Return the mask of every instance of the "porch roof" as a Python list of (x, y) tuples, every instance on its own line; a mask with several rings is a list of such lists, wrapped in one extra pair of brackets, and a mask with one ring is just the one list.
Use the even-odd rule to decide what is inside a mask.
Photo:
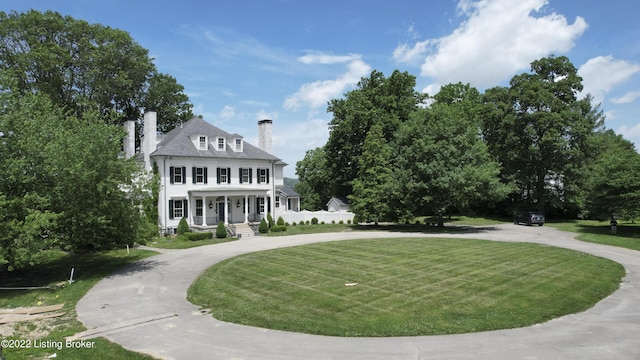
[(251, 196), (251, 195), (258, 196), (266, 196), (269, 189), (249, 189), (242, 187), (227, 187), (221, 188), (217, 187), (215, 188), (205, 188), (194, 190), (189, 190), (188, 192), (190, 196)]

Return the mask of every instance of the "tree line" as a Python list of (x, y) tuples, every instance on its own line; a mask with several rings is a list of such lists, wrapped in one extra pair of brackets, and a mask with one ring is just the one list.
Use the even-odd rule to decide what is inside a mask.
[(577, 70), (567, 57), (548, 56), (532, 62), (530, 72), (514, 76), (507, 86), (492, 87), (483, 93), (467, 84), (448, 84), (433, 96), (415, 91), (415, 77), (406, 72), (395, 71), (388, 77), (375, 70), (342, 98), (330, 100), (327, 110), (334, 115), (329, 124), (330, 135), (326, 145), (309, 151), (295, 166), (299, 181), (295, 188), (302, 196), (302, 207), (311, 210), (322, 209), (332, 196), (349, 198), (352, 210), (365, 222), (404, 221), (419, 216), (458, 213), (511, 216), (518, 211), (531, 210), (542, 211), (553, 217), (574, 218), (578, 217), (605, 218), (611, 215), (632, 219), (640, 215), (640, 156), (631, 142), (605, 128), (603, 113), (589, 95), (578, 99), (583, 87)]
[[(3, 172), (0, 181), (0, 270), (19, 269), (38, 261), (41, 250), (54, 249), (76, 252), (94, 251), (119, 247), (157, 235), (157, 178), (143, 174), (134, 159), (125, 159), (122, 150), (124, 133), (122, 125), (124, 120), (141, 120), (143, 109), (155, 109), (158, 113), (158, 130), (167, 131), (193, 117), (192, 106), (181, 85), (172, 76), (158, 72), (147, 50), (134, 41), (127, 32), (69, 17), (52, 11), (42, 12), (33, 10), (23, 13), (0, 13), (0, 168)], [(139, 121), (137, 132), (143, 124)]]

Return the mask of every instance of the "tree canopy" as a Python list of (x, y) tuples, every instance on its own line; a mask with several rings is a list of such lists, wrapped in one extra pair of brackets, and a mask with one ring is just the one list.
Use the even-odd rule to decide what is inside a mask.
[(131, 244), (136, 240), (140, 226), (140, 213), (137, 207), (136, 196), (122, 190), (132, 184), (137, 165), (132, 160), (125, 160), (120, 155), (124, 135), (122, 127), (105, 124), (96, 113), (85, 112), (83, 118), (75, 117), (52, 104), (46, 96), (37, 94), (20, 96), (13, 94), (3, 94), (0, 99), (0, 166), (5, 174), (0, 178), (0, 220), (4, 227), (0, 235), (0, 264), (12, 268), (19, 268), (35, 261), (40, 250), (56, 248), (78, 252), (108, 249), (121, 245)]
[(49, 97), (53, 103), (81, 118), (85, 112), (96, 112), (105, 123), (121, 124), (123, 120), (140, 119), (142, 108), (154, 108), (167, 117), (160, 118), (159, 130), (169, 130), (177, 125), (179, 118), (183, 120), (192, 117), (190, 105), (182, 87), (171, 76), (158, 73), (147, 50), (134, 41), (127, 32), (97, 24), (93, 24), (51, 11), (41, 12), (31, 10), (25, 13), (9, 12), (0, 12), (0, 70), (3, 74), (1, 87), (22, 94), (40, 93)]
[[(579, 99), (583, 86), (575, 66), (565, 57), (548, 56), (532, 62), (530, 71), (513, 77), (508, 85), (491, 88), (482, 93), (473, 87), (461, 83), (445, 85), (430, 98), (415, 91), (415, 77), (396, 71), (388, 78), (376, 70), (361, 80), (357, 88), (330, 102), (327, 110), (333, 113), (329, 138), (325, 146), (309, 152), (296, 168), (301, 178), (297, 188), (316, 205), (323, 205), (332, 196), (345, 196), (350, 199), (353, 211), (365, 221), (400, 221), (411, 217), (449, 212), (478, 211), (506, 216), (522, 210), (539, 210), (561, 216), (613, 212), (637, 215), (640, 211), (630, 203), (636, 202), (637, 152), (621, 140), (606, 140), (603, 114), (588, 95)], [(607, 176), (616, 173), (616, 182)]]

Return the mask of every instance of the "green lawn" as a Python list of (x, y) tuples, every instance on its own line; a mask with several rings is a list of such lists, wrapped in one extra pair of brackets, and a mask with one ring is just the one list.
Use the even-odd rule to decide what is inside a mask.
[[(44, 251), (41, 264), (20, 271), (10, 272), (0, 272), (0, 283), (2, 287), (29, 287), (38, 286), (51, 288), (38, 290), (0, 290), (0, 308), (9, 308), (35, 306), (39, 303), (43, 306), (64, 303), (65, 316), (44, 321), (16, 323), (4, 326), (0, 339), (49, 340), (53, 342), (64, 342), (65, 338), (86, 329), (77, 319), (75, 308), (77, 302), (101, 279), (119, 268), (136, 261), (157, 254), (151, 251), (132, 249), (129, 254), (124, 250), (82, 255), (71, 255), (57, 251)], [(83, 349), (45, 349), (32, 347), (27, 349), (4, 349), (3, 355), (7, 359), (42, 359), (56, 353), (57, 358), (66, 359), (154, 359), (150, 357), (129, 351), (105, 339), (91, 339), (95, 342), (95, 349)], [(69, 285), (68, 281), (72, 267), (74, 270), (74, 282)], [(8, 331), (14, 332), (9, 337)]]
[(640, 251), (640, 225), (628, 222), (618, 221), (617, 231), (617, 235), (612, 235), (610, 226), (608, 221), (582, 220), (564, 220), (561, 222), (549, 222), (548, 225), (552, 226), (564, 231), (573, 232), (579, 234), (577, 239), (583, 241), (596, 243), (626, 248)]
[(464, 333), (526, 326), (546, 321), (559, 316), (586, 310), (617, 289), (624, 274), (624, 267), (614, 262), (569, 250), (533, 244), (434, 238), (418, 239), (374, 239), (323, 243), (248, 254), (229, 259), (206, 270), (188, 290), (188, 301), (212, 310), (213, 316), (221, 320), (260, 327), (332, 336), (407, 336)]

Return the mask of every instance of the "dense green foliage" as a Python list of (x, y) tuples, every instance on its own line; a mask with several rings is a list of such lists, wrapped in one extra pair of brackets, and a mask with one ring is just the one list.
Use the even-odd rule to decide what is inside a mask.
[(259, 225), (258, 230), (260, 234), (264, 234), (268, 233), (269, 229), (269, 225), (268, 227), (267, 222), (264, 218), (262, 218)]
[(228, 237), (227, 236), (227, 231), (224, 223), (222, 222), (218, 222), (215, 234), (216, 234), (216, 238), (220, 239)]
[(190, 228), (187, 222), (186, 218), (182, 217), (180, 220), (177, 227), (176, 232), (178, 235), (182, 235), (190, 231)]
[(181, 86), (169, 75), (158, 73), (147, 50), (134, 41), (127, 32), (97, 24), (93, 24), (51, 11), (41, 12), (31, 10), (24, 13), (13, 12), (9, 13), (0, 12), (0, 70), (3, 74), (3, 86), (20, 94), (38, 93), (48, 96), (52, 102), (81, 118), (85, 112), (96, 112), (103, 121), (110, 124), (120, 124), (123, 120), (140, 119), (140, 108), (157, 109), (159, 116), (158, 130), (167, 131), (192, 117), (191, 105)]
[(613, 215), (618, 218), (625, 219), (636, 219), (640, 214), (640, 155), (635, 149), (632, 143), (609, 130), (599, 135), (601, 153), (590, 166), (586, 176), (586, 211), (590, 218), (606, 219)]
[(0, 13), (0, 165), (7, 175), (0, 178), (0, 222), (5, 226), (0, 238), (0, 267), (19, 268), (37, 260), (39, 251), (52, 248), (80, 252), (108, 249), (138, 242), (144, 244), (157, 235), (157, 195), (159, 184), (157, 175), (144, 173), (133, 161), (121, 158), (123, 130), (119, 125), (126, 119), (140, 120), (142, 107), (156, 109), (160, 115), (158, 129), (169, 130), (192, 116), (190, 104), (182, 86), (171, 76), (158, 73), (147, 51), (134, 41), (127, 32), (61, 15), (53, 11), (41, 12), (33, 10), (23, 13)]
[(134, 186), (137, 166), (133, 160), (125, 160), (120, 155), (122, 140), (124, 135), (122, 127), (104, 124), (96, 113), (85, 113), (83, 119), (64, 112), (42, 95), (29, 95), (17, 96), (13, 93), (4, 93), (0, 98), (0, 167), (5, 173), (0, 179), (0, 221), (3, 225), (3, 230), (0, 234), (0, 264), (13, 268), (19, 268), (33, 262), (40, 250), (55, 248), (79, 252), (107, 249), (132, 244), (138, 237), (143, 216), (137, 207), (142, 207), (141, 200), (146, 196), (139, 186)]
[[(208, 240), (213, 238), (213, 233), (206, 231), (204, 232), (187, 232), (183, 234), (187, 239), (191, 241), (195, 241)], [(225, 235), (223, 238), (226, 237), (226, 232)]]
[[(344, 98), (330, 101), (328, 110), (333, 113), (328, 141), (323, 147), (308, 151), (305, 157), (295, 165), (300, 181), (295, 188), (303, 197), (303, 209), (320, 210), (334, 196), (348, 197), (353, 211), (364, 221), (405, 221), (417, 216), (459, 213), (478, 213), (509, 216), (520, 210), (541, 210), (552, 216), (597, 216), (607, 212), (629, 217), (638, 216), (637, 183), (633, 175), (638, 170), (637, 153), (632, 146), (617, 146), (612, 142), (599, 139), (604, 132), (603, 115), (589, 95), (579, 99), (583, 86), (576, 69), (566, 57), (549, 56), (532, 62), (530, 72), (514, 76), (507, 87), (491, 88), (482, 93), (470, 86), (459, 83), (446, 85), (429, 98), (415, 92), (415, 77), (396, 71), (388, 78), (376, 71), (360, 81), (357, 88), (345, 94)], [(597, 174), (616, 173), (616, 181)]]

